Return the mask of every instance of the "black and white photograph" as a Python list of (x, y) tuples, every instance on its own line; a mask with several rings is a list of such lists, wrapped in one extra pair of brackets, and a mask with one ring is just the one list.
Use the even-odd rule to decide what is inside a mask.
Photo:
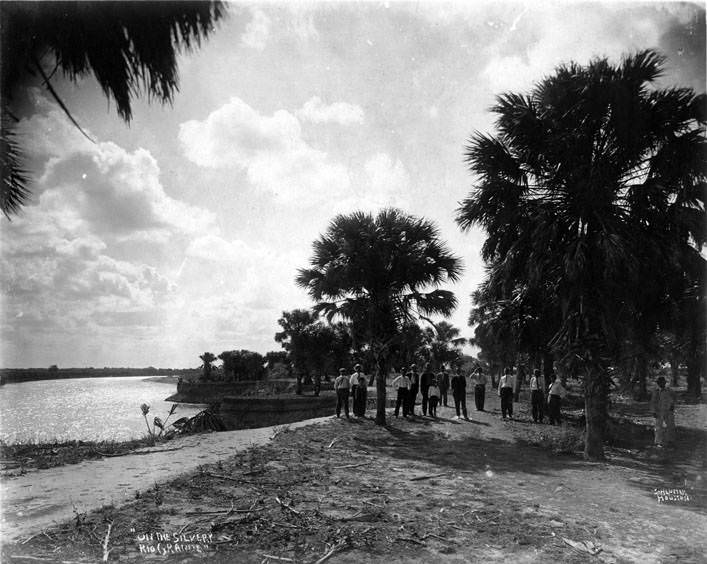
[(661, 564), (707, 563), (707, 402), (703, 390), (707, 342), (707, 96), (706, 3), (702, 2), (593, 0), (443, 1), (0, 0), (0, 559), (1, 563), (193, 562), (258, 564), (463, 563)]

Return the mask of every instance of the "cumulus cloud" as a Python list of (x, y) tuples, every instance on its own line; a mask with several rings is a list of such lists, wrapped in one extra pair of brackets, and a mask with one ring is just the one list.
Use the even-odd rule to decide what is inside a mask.
[(170, 197), (161, 184), (159, 167), (153, 156), (143, 148), (129, 151), (111, 142), (88, 143), (59, 111), (52, 108), (21, 122), (19, 126), (34, 159), (39, 163), (40, 171), (34, 184), (35, 201), (10, 222), (3, 222), (0, 227), (3, 244), (0, 255), (0, 295), (6, 315), (2, 322), (2, 333), (14, 335), (5, 352), (7, 363), (20, 364), (16, 359), (30, 354), (41, 358), (46, 346), (57, 354), (55, 344), (67, 341), (72, 332), (79, 348), (111, 339), (100, 327), (129, 328), (130, 335), (147, 334), (165, 321), (169, 305), (178, 290), (171, 270), (175, 257), (183, 256), (190, 241), (217, 229), (213, 213)]
[(235, 97), (226, 104), (213, 112), (203, 121), (191, 120), (180, 125), (179, 138), (187, 158), (201, 166), (215, 168), (233, 168), (245, 170), (250, 181), (254, 186), (271, 193), (281, 202), (301, 206), (312, 205), (347, 190), (350, 182), (346, 168), (330, 159), (326, 152), (313, 148), (303, 139), (301, 125), (297, 117), (284, 110), (277, 111), (270, 116), (263, 116), (239, 98)]
[(246, 30), (241, 40), (242, 44), (248, 47), (261, 51), (265, 49), (270, 36), (271, 20), (261, 9), (253, 9), (251, 22), (247, 25)]
[[(36, 157), (49, 157), (35, 187), (36, 192), (40, 194), (38, 206), (31, 211), (57, 217), (75, 230), (91, 231), (100, 237), (131, 237), (146, 232), (156, 235), (158, 231), (192, 233), (204, 230), (213, 224), (215, 217), (212, 212), (186, 204), (167, 195), (160, 181), (160, 170), (156, 161), (148, 151), (140, 149), (130, 152), (111, 142), (90, 143), (55, 109), (45, 114), (38, 114), (20, 123), (20, 131), (27, 140)], [(49, 141), (55, 136), (61, 142)]]
[(297, 115), (300, 119), (316, 123), (337, 123), (345, 126), (359, 124), (363, 123), (364, 117), (364, 112), (359, 106), (343, 102), (338, 102), (327, 105), (317, 95), (308, 100), (300, 110), (298, 110)]

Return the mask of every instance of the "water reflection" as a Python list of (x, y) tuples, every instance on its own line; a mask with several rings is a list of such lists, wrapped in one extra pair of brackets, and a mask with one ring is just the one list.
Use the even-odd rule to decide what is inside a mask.
[[(75, 440), (125, 440), (144, 436), (147, 431), (139, 406), (144, 402), (151, 406), (148, 418), (151, 424), (154, 417), (166, 418), (172, 403), (163, 399), (176, 392), (176, 385), (149, 381), (142, 377), (109, 377), (105, 378), (86, 378), (38, 381), (10, 384), (0, 387), (0, 439), (8, 443), (23, 442), (43, 442)], [(170, 421), (195, 414), (203, 407), (180, 404)]]

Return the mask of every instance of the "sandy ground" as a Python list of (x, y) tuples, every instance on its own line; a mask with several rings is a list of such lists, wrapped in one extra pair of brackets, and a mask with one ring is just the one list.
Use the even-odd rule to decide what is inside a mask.
[[(70, 519), (78, 513), (86, 513), (107, 505), (118, 505), (135, 499), (136, 491), (142, 491), (155, 485), (196, 469), (201, 465), (230, 457), (240, 450), (267, 443), (277, 427), (204, 434), (177, 438), (161, 446), (140, 449), (129, 455), (86, 461), (78, 464), (31, 471), (25, 475), (3, 480), (0, 484), (0, 504), (1, 510), (0, 531), (3, 542), (8, 542)], [(292, 424), (291, 428), (322, 421), (314, 420)]]
[[(706, 405), (681, 406), (677, 416), (682, 438), (677, 451), (657, 451), (646, 444), (610, 449), (608, 462), (586, 463), (575, 455), (559, 456), (531, 444), (541, 434), (559, 436), (567, 430), (532, 424), (525, 405), (516, 405), (517, 421), (500, 421), (497, 398), (490, 393), (486, 413), (471, 412), (473, 422), (452, 420), (453, 410), (442, 407), (439, 420), (417, 418), (411, 421), (391, 417), (388, 427), (377, 427), (371, 419), (329, 419), (327, 423), (282, 431), (271, 441), (226, 458), (217, 450), (217, 462), (145, 491), (129, 503), (89, 514), (3, 547), (3, 561), (35, 561), (91, 562), (103, 560), (127, 562), (161, 561), (350, 563), (369, 562), (662, 562), (707, 562), (707, 498), (704, 494)], [(173, 466), (184, 451), (174, 451), (160, 465), (152, 463), (147, 484), (169, 477), (153, 469)], [(659, 501), (655, 489), (682, 491), (689, 499)]]

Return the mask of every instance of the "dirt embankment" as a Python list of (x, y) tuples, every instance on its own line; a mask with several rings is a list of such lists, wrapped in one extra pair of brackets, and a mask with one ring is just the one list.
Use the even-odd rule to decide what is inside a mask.
[[(198, 472), (141, 492), (134, 503), (85, 515), (77, 514), (70, 524), (38, 534), (26, 542), (4, 547), (3, 562), (25, 555), (52, 561), (102, 561), (143, 562), (146, 558), (172, 561), (247, 562), (409, 562), (413, 561), (470, 562), (703, 562), (707, 553), (707, 505), (696, 480), (706, 467), (699, 451), (684, 442), (676, 452), (658, 453), (641, 444), (635, 449), (612, 450), (610, 462), (588, 464), (575, 455), (558, 456), (533, 444), (538, 433), (558, 436), (573, 431), (528, 423), (525, 408), (518, 410), (521, 421), (500, 422), (495, 398), (490, 398), (490, 413), (471, 412), (474, 422), (454, 421), (452, 409), (442, 408), (440, 420), (391, 418), (389, 427), (376, 427), (370, 419), (333, 419), (330, 423), (281, 432), (271, 443), (200, 468)], [(659, 500), (655, 488), (685, 490), (691, 500)], [(684, 441), (701, 440), (685, 428)], [(694, 421), (694, 413), (681, 423)]]

